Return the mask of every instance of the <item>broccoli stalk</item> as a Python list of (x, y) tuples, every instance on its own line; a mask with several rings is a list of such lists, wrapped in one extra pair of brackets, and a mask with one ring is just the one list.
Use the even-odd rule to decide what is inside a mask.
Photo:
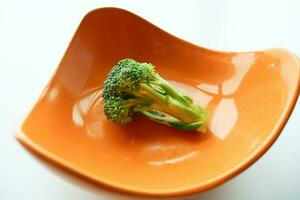
[(134, 114), (139, 113), (154, 121), (183, 130), (196, 130), (200, 132), (205, 131), (205, 126), (208, 116), (208, 112), (204, 109), (194, 103), (190, 97), (180, 93), (170, 84), (156, 73), (152, 64), (137, 62), (131, 59), (125, 59), (118, 62), (118, 63), (110, 72), (104, 84), (103, 97), (105, 105), (104, 106), (104, 110), (106, 117), (116, 123), (125, 124), (131, 121)]

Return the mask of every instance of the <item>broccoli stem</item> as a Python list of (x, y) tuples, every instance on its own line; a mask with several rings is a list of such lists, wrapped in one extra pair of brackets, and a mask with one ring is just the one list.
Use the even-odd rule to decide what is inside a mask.
[[(152, 105), (147, 105), (156, 110), (164, 112), (168, 114), (185, 123), (191, 123), (199, 121), (202, 121), (203, 113), (206, 112), (205, 110), (196, 105), (191, 103), (183, 98), (176, 98), (179, 97), (183, 97), (172, 88), (167, 85), (163, 85), (168, 87), (165, 94), (162, 94), (156, 90), (148, 84), (142, 83), (138, 91), (132, 92), (133, 97), (134, 96), (142, 99), (146, 102), (152, 102)], [(167, 91), (171, 91), (171, 94), (168, 92)]]
[(166, 116), (162, 114), (158, 114), (153, 112), (154, 111), (142, 111), (143, 114), (148, 118), (156, 122), (170, 126), (174, 127), (181, 130), (197, 130), (199, 129), (200, 133), (203, 129), (203, 122), (199, 121), (194, 122), (190, 123), (184, 123), (175, 118), (170, 116)]
[(132, 107), (138, 105), (146, 105), (144, 106), (149, 105), (152, 103), (150, 101), (142, 98), (130, 98), (126, 100), (126, 106), (128, 107)]
[(175, 89), (171, 84), (162, 78), (157, 74), (154, 80), (150, 82), (150, 86), (152, 84), (160, 86), (161, 88), (165, 90), (167, 94), (181, 102), (187, 104), (187, 105), (191, 103), (191, 99), (187, 99), (184, 95), (181, 94), (177, 91)]

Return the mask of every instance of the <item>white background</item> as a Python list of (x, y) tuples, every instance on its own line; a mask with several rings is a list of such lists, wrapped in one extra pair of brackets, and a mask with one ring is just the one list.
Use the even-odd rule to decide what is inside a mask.
[[(39, 95), (56, 67), (81, 19), (90, 10), (98, 7), (109, 6), (115, 6), (127, 9), (143, 17), (171, 33), (201, 46), (221, 50), (239, 51), (244, 50), (255, 50), (273, 47), (282, 47), (287, 48), (300, 56), (300, 1), (261, 1), (257, 0), (247, 1), (199, 1), (195, 0), (171, 1), (63, 1), (56, 0), (46, 1), (31, 0), (21, 1), (9, 0), (0, 2), (0, 102), (2, 107), (0, 111), (0, 200), (70, 200), (89, 200), (108, 199), (103, 194), (86, 190), (71, 183), (54, 174), (23, 150), (13, 137), (13, 130), (25, 115)], [(257, 162), (242, 174), (218, 188), (202, 194), (194, 199), (215, 199), (230, 200), (241, 199), (245, 200), (256, 199), (300, 199), (300, 108), (299, 102), (280, 137), (268, 152)]]

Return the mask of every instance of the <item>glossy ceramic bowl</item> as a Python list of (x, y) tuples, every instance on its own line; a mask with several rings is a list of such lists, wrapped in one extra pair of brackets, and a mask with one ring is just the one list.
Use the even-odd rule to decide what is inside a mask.
[[(281, 49), (271, 49), (263, 51), (235, 53), (215, 51), (196, 46), (173, 36), (141, 18), (125, 10), (113, 8), (101, 8), (88, 13), (83, 19), (54, 75), (35, 105), (17, 132), (17, 139), (38, 156), (46, 158), (64, 169), (93, 182), (116, 190), (140, 195), (163, 196), (174, 196), (190, 194), (207, 190), (220, 184), (241, 172), (257, 160), (272, 144), (279, 135), (291, 113), (299, 93), (299, 59), (291, 53)], [(176, 87), (192, 97), (199, 104), (208, 109), (211, 113), (207, 133), (186, 132), (155, 123), (143, 118), (137, 118), (127, 125), (121, 126), (106, 120), (102, 111), (102, 102), (98, 101), (102, 85), (112, 66), (119, 60), (125, 58), (133, 58), (141, 62), (151, 62), (156, 66), (156, 70)]]

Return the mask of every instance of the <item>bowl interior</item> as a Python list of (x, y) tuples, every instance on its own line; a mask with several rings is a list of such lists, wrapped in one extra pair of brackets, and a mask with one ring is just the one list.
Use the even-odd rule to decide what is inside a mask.
[[(57, 70), (33, 109), (24, 122), (18, 135), (18, 139), (43, 155), (73, 171), (97, 182), (130, 192), (145, 194), (164, 195), (181, 194), (208, 189), (226, 180), (251, 164), (270, 146), (279, 134), (293, 108), (299, 88), (299, 61), (295, 56), (283, 50), (275, 49), (258, 52), (234, 53), (224, 53), (201, 48), (174, 37), (135, 15), (123, 10), (111, 8), (94, 10), (84, 18), (70, 44)], [(151, 62), (156, 66), (156, 70), (176, 87), (192, 97), (194, 101), (208, 109), (210, 113), (207, 133), (185, 132), (158, 124), (138, 116), (133, 122), (123, 126), (117, 125), (105, 119), (102, 110), (102, 101), (96, 101), (104, 81), (112, 66), (119, 60), (124, 58), (132, 58), (142, 62)]]

